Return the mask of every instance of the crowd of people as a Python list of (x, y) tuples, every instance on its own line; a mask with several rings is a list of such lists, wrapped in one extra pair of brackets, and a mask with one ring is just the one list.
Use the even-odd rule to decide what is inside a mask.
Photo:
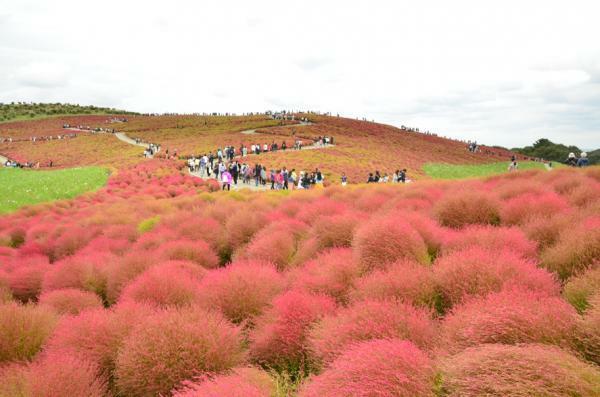
[[(373, 173), (369, 173), (369, 175), (366, 183), (404, 183), (411, 182), (411, 180), (407, 178), (407, 169), (397, 169), (390, 177), (387, 172), (382, 175), (378, 170)], [(347, 179), (343, 173), (342, 178), (342, 184), (345, 185)]]
[(78, 134), (72, 133), (68, 134), (59, 134), (55, 135), (37, 136), (33, 136), (25, 138), (0, 137), (0, 143), (26, 142), (29, 141), (33, 142), (42, 141), (47, 141), (67, 139), (76, 138)]
[(317, 184), (322, 184), (324, 181), (324, 174), (317, 168), (312, 172), (300, 171), (298, 174), (295, 169), (288, 170), (286, 167), (268, 170), (266, 166), (260, 164), (250, 165), (249, 163), (212, 157), (205, 155), (188, 159), (188, 167), (190, 172), (199, 174), (200, 177), (213, 178), (221, 182), (223, 190), (230, 190), (232, 185), (238, 185), (238, 183), (248, 185), (252, 184), (256, 187), (262, 186), (265, 187), (269, 185), (271, 190), (308, 189)]

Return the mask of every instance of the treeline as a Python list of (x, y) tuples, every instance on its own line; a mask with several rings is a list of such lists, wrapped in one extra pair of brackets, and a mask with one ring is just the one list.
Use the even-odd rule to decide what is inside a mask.
[(28, 119), (32, 119), (58, 115), (73, 115), (96, 114), (136, 114), (138, 113), (111, 108), (92, 106), (83, 106), (75, 104), (49, 103), (37, 103), (15, 102), (9, 103), (0, 103), (0, 121), (4, 121)]
[[(551, 161), (558, 162), (564, 162), (570, 153), (574, 153), (578, 158), (584, 150), (572, 145), (568, 146), (567, 145), (554, 143), (548, 139), (543, 138), (536, 141), (533, 145), (520, 148), (513, 148), (512, 151), (531, 157), (540, 158)], [(600, 149), (595, 150), (587, 153), (590, 164), (600, 164)]]

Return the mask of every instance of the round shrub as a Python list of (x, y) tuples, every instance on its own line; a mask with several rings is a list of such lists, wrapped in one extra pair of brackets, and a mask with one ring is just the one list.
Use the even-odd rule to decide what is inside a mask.
[(330, 296), (340, 303), (347, 303), (348, 299), (348, 295), (355, 279), (360, 276), (360, 268), (353, 258), (352, 250), (347, 248), (336, 248), (321, 254), (311, 261), (302, 266), (292, 270), (289, 275), (292, 286), (298, 288), (318, 294), (325, 294)]
[(0, 365), (12, 361), (27, 360), (35, 356), (54, 329), (57, 319), (56, 315), (51, 309), (43, 307), (39, 307), (31, 305), (22, 305), (12, 302), (0, 305)]
[(600, 266), (596, 265), (583, 273), (575, 277), (572, 277), (565, 285), (563, 291), (563, 295), (567, 301), (576, 308), (579, 313), (584, 313), (587, 309), (589, 305), (589, 300), (591, 296), (600, 291)]
[(70, 288), (74, 288), (93, 292), (99, 295), (104, 295), (106, 290), (106, 274), (105, 270), (107, 266), (115, 257), (100, 253), (86, 255), (77, 255), (66, 258), (53, 264), (52, 269), (45, 274), (42, 287), (42, 292), (47, 292), (59, 289)]
[(336, 308), (335, 302), (329, 297), (321, 295), (312, 295), (308, 293), (294, 290), (280, 295), (273, 300), (272, 307), (256, 320), (256, 326), (250, 334), (250, 354), (253, 360), (261, 364), (273, 368), (285, 369), (290, 371), (306, 369), (310, 366), (309, 359), (309, 348), (307, 340), (309, 327), (325, 315), (332, 315)]
[(553, 192), (549, 192), (542, 194), (525, 194), (511, 199), (502, 204), (501, 217), (503, 223), (509, 225), (518, 225), (526, 223), (530, 219), (538, 217), (550, 217), (554, 215), (568, 210), (569, 206), (565, 199)]
[[(78, 396), (103, 397), (107, 395), (107, 382), (105, 377), (99, 374), (95, 365), (77, 356), (58, 354), (48, 354), (26, 367), (22, 367), (19, 373), (19, 382), (18, 393), (6, 395), (45, 396)], [(3, 382), (0, 377), (0, 395), (2, 395)]]
[(75, 315), (86, 309), (103, 307), (102, 300), (95, 294), (91, 292), (72, 288), (65, 288), (42, 293), (39, 298), (39, 305), (49, 307), (60, 314), (68, 314)]
[(598, 365), (600, 365), (600, 289), (590, 300), (590, 307), (583, 317), (583, 318), (578, 321), (576, 340), (577, 338), (577, 348), (583, 353), (584, 357)]
[(135, 278), (146, 270), (160, 261), (155, 255), (142, 251), (134, 251), (119, 260), (110, 264), (107, 268), (107, 273), (106, 296), (109, 303), (115, 303), (118, 299), (123, 289)]
[(540, 252), (554, 245), (558, 240), (562, 230), (569, 227), (569, 224), (574, 220), (568, 214), (557, 214), (549, 217), (543, 216), (531, 217), (526, 223), (521, 226), (522, 230), (529, 239), (537, 243), (537, 247)]
[(55, 330), (45, 346), (45, 352), (57, 352), (57, 354), (74, 355), (85, 359), (95, 364), (101, 374), (108, 376), (113, 372), (118, 351), (122, 345), (125, 338), (138, 323), (142, 322), (144, 318), (151, 315), (155, 312), (149, 307), (136, 304), (122, 304), (112, 310), (98, 309), (85, 311), (76, 316), (70, 316), (62, 317), (58, 323)]
[(436, 330), (435, 325), (431, 319), (429, 310), (418, 309), (408, 304), (394, 301), (386, 301), (364, 300), (356, 303), (349, 307), (340, 309), (334, 314), (323, 317), (310, 331), (309, 340), (315, 359), (322, 360), (325, 364), (330, 362), (352, 344), (363, 340), (393, 338), (406, 339), (425, 349), (432, 347)]
[(181, 260), (190, 261), (206, 268), (216, 268), (219, 264), (219, 259), (206, 242), (202, 241), (195, 241), (181, 240), (179, 241), (173, 241), (162, 244), (157, 250), (160, 258), (164, 260)]
[(383, 269), (388, 265), (401, 259), (413, 260), (424, 264), (429, 263), (429, 257), (424, 240), (412, 226), (402, 219), (401, 214), (391, 214), (385, 217), (377, 217), (357, 228), (352, 244), (355, 252), (355, 260), (360, 264), (362, 271), (367, 272), (376, 269)]
[(10, 288), (14, 297), (24, 302), (33, 300), (40, 294), (45, 273), (49, 271), (50, 267), (46, 259), (46, 263), (42, 262), (27, 264), (23, 264), (17, 267), (7, 276)]
[(146, 318), (126, 337), (117, 357), (115, 374), (117, 389), (121, 394), (134, 397), (152, 395), (167, 394), (184, 380), (210, 373), (221, 373), (243, 363), (244, 359), (240, 330), (229, 323), (218, 313), (205, 311), (198, 308), (186, 308), (159, 312), (152, 316)]
[(358, 224), (360, 219), (357, 213), (345, 213), (341, 214), (320, 216), (315, 220), (309, 234), (317, 237), (320, 248), (349, 247), (351, 246), (354, 231)]
[(498, 224), (500, 217), (499, 203), (490, 194), (472, 189), (468, 190), (465, 188), (447, 192), (436, 204), (433, 209), (434, 215), (441, 225), (456, 228), (460, 228), (472, 224)]
[(212, 270), (201, 280), (199, 290), (199, 299), (200, 305), (208, 309), (219, 309), (231, 322), (240, 323), (245, 320), (250, 320), (260, 314), (270, 303), (273, 298), (282, 291), (285, 285), (284, 279), (271, 264), (258, 262), (242, 262), (232, 263), (224, 268)]
[(415, 396), (433, 396), (434, 371), (428, 356), (410, 342), (396, 339), (387, 340), (377, 339), (353, 345), (338, 358), (320, 375), (310, 379), (300, 392), (300, 397), (355, 397), (388, 396), (410, 397)]
[(511, 227), (477, 226), (478, 225), (464, 228), (452, 234), (448, 234), (442, 249), (442, 255), (455, 251), (475, 246), (497, 252), (502, 251), (509, 251), (528, 259), (537, 259), (537, 252), (535, 243), (529, 240), (519, 228)]
[(444, 320), (442, 326), (442, 339), (448, 350), (452, 352), (457, 352), (471, 346), (486, 343), (501, 343), (508, 344), (531, 343), (545, 343), (568, 347), (572, 346), (576, 323), (577, 314), (571, 306), (558, 297), (545, 295), (538, 292), (519, 289), (509, 289), (496, 293), (492, 293), (484, 297), (472, 300), (456, 308)]
[(202, 267), (190, 262), (178, 261), (170, 261), (152, 267), (140, 275), (126, 286), (119, 299), (120, 302), (128, 302), (128, 301), (151, 305), (159, 307), (178, 306), (184, 306), (193, 304), (199, 301), (200, 281), (207, 271)]
[(450, 397), (509, 396), (572, 396), (591, 397), (599, 395), (600, 370), (581, 361), (571, 354), (556, 347), (544, 345), (527, 345), (513, 346), (494, 344), (487, 344), (468, 349), (443, 361), (441, 368), (441, 394)]
[(358, 279), (354, 282), (354, 287), (350, 293), (350, 300), (354, 302), (364, 300), (386, 300), (393, 299), (412, 304), (418, 307), (433, 307), (435, 300), (435, 286), (432, 273), (430, 267), (413, 262), (404, 260), (395, 263), (391, 265), (385, 270), (377, 270)]
[(562, 231), (556, 244), (541, 253), (541, 262), (544, 267), (551, 271), (556, 272), (562, 280), (566, 280), (570, 277), (584, 271), (600, 258), (600, 223), (595, 219), (591, 219), (575, 227), (567, 228)]
[(501, 252), (472, 247), (462, 250), (456, 251), (438, 258), (433, 267), (433, 273), (436, 286), (439, 296), (438, 309), (444, 311), (469, 297), (486, 295), (490, 292), (497, 292), (507, 287), (518, 286), (556, 296), (559, 292), (559, 286), (552, 274), (542, 269), (536, 267), (534, 263), (528, 262), (517, 255), (507, 251)]
[(231, 373), (209, 377), (203, 377), (194, 382), (184, 382), (184, 387), (173, 393), (173, 397), (215, 397), (219, 396), (238, 397), (270, 397), (275, 395), (276, 386), (273, 380), (266, 372), (256, 368), (238, 368), (231, 371)]

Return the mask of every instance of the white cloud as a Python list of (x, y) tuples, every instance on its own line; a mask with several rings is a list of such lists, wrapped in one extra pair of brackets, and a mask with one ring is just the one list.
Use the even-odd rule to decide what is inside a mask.
[(596, 20), (600, 7), (596, 1), (523, 1), (483, 2), (474, 0), (438, 1), (315, 1), (292, 2), (271, 0), (248, 2), (229, 0), (187, 1), (144, 1), (108, 0), (100, 2), (21, 0), (17, 2), (0, 1), (0, 101), (72, 101), (156, 112), (226, 111), (239, 113), (278, 107), (321, 110), (396, 124), (413, 125), (445, 135), (510, 146), (525, 145), (542, 136), (587, 147), (600, 145), (600, 26)]

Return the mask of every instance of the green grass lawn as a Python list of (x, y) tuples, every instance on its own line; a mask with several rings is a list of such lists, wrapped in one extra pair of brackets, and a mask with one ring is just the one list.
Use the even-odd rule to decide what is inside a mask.
[[(423, 166), (423, 169), (428, 176), (437, 179), (458, 179), (476, 177), (483, 177), (508, 172), (509, 161), (495, 163), (472, 165), (457, 165), (437, 163), (428, 163)], [(519, 162), (519, 170), (542, 169), (546, 169), (543, 163), (527, 161)]]
[(87, 167), (83, 168), (74, 168), (49, 171), (40, 171), (5, 168), (0, 168), (0, 213), (7, 213), (16, 210), (22, 206), (55, 200), (72, 198), (86, 192), (95, 190), (105, 185), (108, 178), (108, 170), (98, 167)]

